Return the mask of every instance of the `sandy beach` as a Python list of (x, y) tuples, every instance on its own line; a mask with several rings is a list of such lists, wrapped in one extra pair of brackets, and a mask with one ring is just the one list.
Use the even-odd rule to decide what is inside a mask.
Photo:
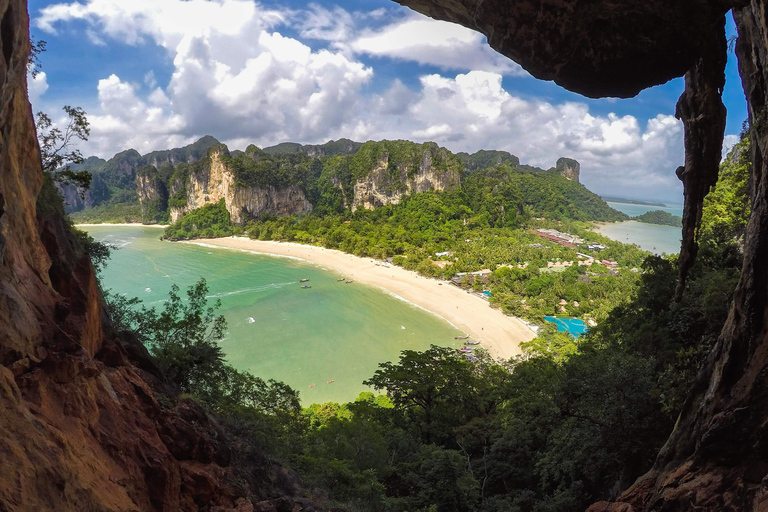
[(379, 287), (444, 319), (477, 340), (496, 358), (507, 359), (521, 353), (519, 343), (531, 340), (535, 335), (520, 319), (503, 314), (499, 309), (491, 308), (484, 299), (455, 287), (447, 282), (421, 276), (416, 273), (393, 265), (385, 266), (369, 258), (362, 258), (335, 250), (300, 244), (253, 240), (241, 237), (202, 239), (186, 242), (255, 252), (270, 255), (288, 256), (308, 261), (338, 272), (346, 278), (355, 282)]
[(160, 228), (166, 229), (168, 225), (151, 224), (131, 223), (81, 223), (79, 224), (75, 224), (75, 227), (98, 226), (116, 226), (137, 227)]

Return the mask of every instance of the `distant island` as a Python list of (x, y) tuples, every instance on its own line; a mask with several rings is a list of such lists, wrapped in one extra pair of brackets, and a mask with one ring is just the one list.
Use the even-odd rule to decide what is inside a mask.
[(638, 205), (649, 206), (666, 207), (666, 204), (658, 202), (645, 201), (639, 200), (620, 198), (605, 196), (601, 196), (602, 199), (607, 202), (614, 202), (628, 204), (633, 204)]
[(653, 210), (632, 218), (634, 220), (641, 222), (653, 224), (678, 227), (682, 227), (682, 219), (680, 216), (676, 216), (664, 211), (658, 210)]

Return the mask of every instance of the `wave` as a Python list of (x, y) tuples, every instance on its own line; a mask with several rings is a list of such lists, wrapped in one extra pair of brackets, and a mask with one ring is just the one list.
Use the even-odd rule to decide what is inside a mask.
[(449, 324), (456, 329), (462, 331), (456, 325), (446, 318), (439, 314), (427, 308), (413, 302), (383, 287), (380, 286), (378, 287), (388, 295), (394, 298), (431, 314), (443, 320)]
[(295, 281), (289, 281), (291, 282), (278, 283), (274, 283), (255, 287), (245, 288), (233, 291), (216, 293), (216, 294), (207, 295), (206, 298), (218, 298), (242, 294), (245, 293), (257, 293), (265, 291), (272, 289), (279, 289), (289, 285), (295, 284)]
[(181, 242), (202, 247), (218, 249), (223, 249), (256, 255), (288, 259), (300, 261), (310, 261), (303, 258), (293, 256), (269, 253), (246, 249), (215, 245), (202, 242), (189, 241)]

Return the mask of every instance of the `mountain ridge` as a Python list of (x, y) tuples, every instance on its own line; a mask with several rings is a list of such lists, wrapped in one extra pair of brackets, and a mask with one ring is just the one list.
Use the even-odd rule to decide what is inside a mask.
[[(224, 199), (233, 221), (240, 224), (265, 215), (326, 214), (361, 208), (371, 209), (400, 202), (404, 195), (431, 191), (452, 192), (466, 188), (474, 175), (497, 168), (514, 172), (498, 174), (505, 180), (520, 182), (513, 195), (519, 199), (518, 211), (526, 204), (539, 215), (590, 220), (625, 220), (623, 214), (615, 211), (579, 183), (579, 162), (562, 157), (548, 170), (521, 164), (519, 158), (505, 151), (483, 150), (473, 153), (453, 153), (433, 142), (417, 143), (405, 140), (356, 142), (349, 139), (332, 140), (320, 145), (305, 145), (289, 142), (263, 148), (251, 144), (244, 150), (231, 150), (212, 136), (205, 136), (190, 145), (141, 155), (134, 149), (124, 150), (108, 160), (91, 157), (79, 168), (88, 167), (94, 175), (93, 186), (80, 201), (71, 188), (61, 190), (65, 200), (70, 202), (70, 213), (86, 210), (78, 219), (87, 221), (92, 217), (88, 210), (95, 206), (106, 209), (134, 204), (120, 221), (140, 221), (144, 223), (175, 221), (192, 210)], [(536, 188), (544, 189), (560, 198), (540, 207), (540, 198), (527, 201), (525, 196), (541, 197)], [(556, 176), (564, 176), (572, 185), (553, 185)], [(489, 191), (495, 193), (500, 189), (496, 187)]]

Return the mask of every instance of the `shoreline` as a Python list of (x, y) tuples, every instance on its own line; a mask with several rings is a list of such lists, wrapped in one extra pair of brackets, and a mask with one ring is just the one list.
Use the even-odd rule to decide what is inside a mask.
[(73, 226), (78, 227), (97, 226), (95, 227), (104, 226), (132, 227), (162, 228), (165, 229), (170, 225), (149, 224), (132, 223), (78, 223)]
[(426, 277), (394, 265), (384, 266), (369, 258), (359, 257), (340, 251), (316, 246), (287, 242), (253, 240), (242, 237), (189, 240), (182, 243), (237, 250), (269, 256), (287, 257), (304, 261), (324, 267), (357, 282), (377, 287), (399, 300), (403, 300), (442, 319), (480, 343), (495, 358), (505, 360), (522, 353), (518, 344), (535, 338), (535, 334), (523, 321), (515, 317), (506, 315), (499, 309), (491, 308), (487, 301), (452, 285), (448, 282)]

